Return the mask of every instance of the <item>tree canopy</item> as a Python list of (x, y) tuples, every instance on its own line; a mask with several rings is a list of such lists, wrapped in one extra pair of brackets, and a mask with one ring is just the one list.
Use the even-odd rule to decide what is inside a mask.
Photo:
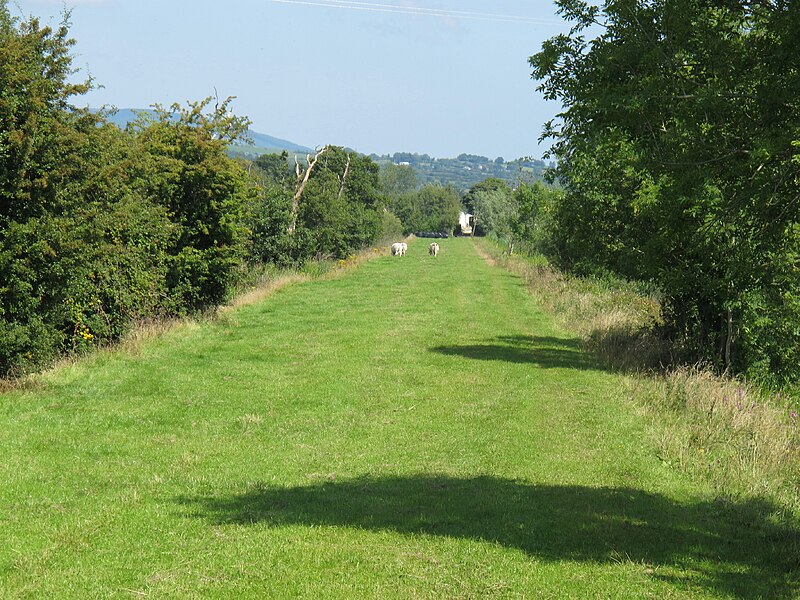
[(556, 0), (561, 14), (573, 24), (571, 32), (548, 40), (530, 62), (546, 98), (561, 102), (563, 111), (545, 127), (558, 165), (554, 176), (564, 187), (564, 196), (553, 217), (558, 255), (565, 266), (582, 269), (600, 268), (658, 283), (666, 295), (666, 309), (674, 338), (695, 356), (729, 369), (745, 371), (765, 381), (783, 381), (800, 376), (800, 177), (800, 55), (796, 50), (800, 5), (786, 1), (607, 0), (598, 7), (582, 0)]

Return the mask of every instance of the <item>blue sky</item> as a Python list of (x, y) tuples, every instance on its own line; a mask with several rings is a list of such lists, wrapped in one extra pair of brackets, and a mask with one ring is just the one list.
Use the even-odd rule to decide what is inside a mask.
[[(548, 0), (201, 0), (65, 0), (72, 13), (72, 35), (77, 39), (75, 65), (104, 87), (91, 92), (80, 104), (143, 108), (151, 105), (202, 99), (217, 90), (220, 97), (235, 96), (234, 112), (252, 118), (254, 130), (312, 147), (328, 144), (347, 146), (364, 153), (418, 152), (447, 158), (463, 152), (493, 157), (541, 156), (545, 148), (537, 144), (543, 123), (557, 112), (558, 106), (544, 101), (530, 78), (529, 56), (539, 50), (544, 40), (567, 29)], [(58, 23), (62, 0), (11, 0), (8, 8), (17, 16), (36, 15), (46, 23)]]

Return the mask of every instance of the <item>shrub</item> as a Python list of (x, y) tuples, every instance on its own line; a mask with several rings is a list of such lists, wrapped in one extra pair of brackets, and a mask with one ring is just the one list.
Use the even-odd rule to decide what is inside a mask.
[(387, 210), (382, 213), (381, 217), (380, 232), (376, 240), (378, 244), (384, 244), (398, 240), (403, 237), (403, 225), (399, 218), (391, 212)]
[(256, 193), (254, 184), (241, 165), (225, 155), (226, 144), (244, 132), (247, 121), (230, 116), (228, 109), (230, 99), (218, 105), (210, 115), (203, 112), (212, 99), (208, 98), (182, 109), (174, 104), (169, 111), (157, 106), (155, 116), (142, 115), (132, 129), (141, 150), (146, 156), (146, 176), (154, 200), (166, 209), (178, 231), (168, 252), (170, 256), (167, 283), (171, 298), (169, 308), (176, 313), (204, 310), (225, 300), (239, 266), (246, 255), (246, 211)]

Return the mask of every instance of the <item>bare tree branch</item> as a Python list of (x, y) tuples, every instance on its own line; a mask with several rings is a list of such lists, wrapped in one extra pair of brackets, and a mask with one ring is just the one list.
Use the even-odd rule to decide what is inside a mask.
[(346, 180), (348, 175), (351, 162), (351, 157), (348, 153), (345, 169), (343, 175), (339, 178), (340, 184), (340, 188), (338, 196), (338, 199), (341, 199), (345, 188)]
[(292, 200), (290, 223), (288, 229), (288, 234), (293, 235), (296, 229), (298, 208), (303, 192), (310, 177), (311, 173), (319, 158), (325, 151), (326, 151), (327, 146), (321, 149), (312, 159), (311, 155), (307, 155), (307, 168), (303, 171), (295, 155), (296, 170), (295, 168), (296, 176), (295, 193)]

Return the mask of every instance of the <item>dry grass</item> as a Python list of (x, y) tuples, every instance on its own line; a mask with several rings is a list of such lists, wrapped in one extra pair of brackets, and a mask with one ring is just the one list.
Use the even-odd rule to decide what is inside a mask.
[[(183, 328), (193, 327), (196, 323), (195, 320), (187, 318), (159, 318), (139, 322), (133, 325), (131, 329), (115, 344), (97, 351), (114, 351), (118, 349), (131, 354), (136, 355), (147, 342), (158, 338), (167, 333)], [(78, 360), (82, 357), (76, 357)]]
[(299, 282), (307, 281), (311, 279), (309, 275), (297, 273), (288, 273), (275, 276), (266, 277), (257, 283), (255, 287), (236, 296), (225, 306), (219, 310), (223, 313), (260, 302), (267, 298), (283, 287)]
[(717, 376), (705, 369), (683, 366), (659, 377), (637, 382), (635, 395), (656, 419), (662, 420), (663, 433), (659, 441), (663, 460), (677, 463), (681, 468), (698, 473), (717, 485), (721, 493), (725, 490), (751, 495), (766, 495), (795, 510), (800, 510), (800, 420), (797, 415), (797, 400), (783, 394), (766, 395), (760, 390), (743, 382)]
[(0, 379), (0, 394), (16, 391), (31, 389), (33, 389), (38, 386), (34, 377), (27, 376), (26, 376), (12, 378)]

